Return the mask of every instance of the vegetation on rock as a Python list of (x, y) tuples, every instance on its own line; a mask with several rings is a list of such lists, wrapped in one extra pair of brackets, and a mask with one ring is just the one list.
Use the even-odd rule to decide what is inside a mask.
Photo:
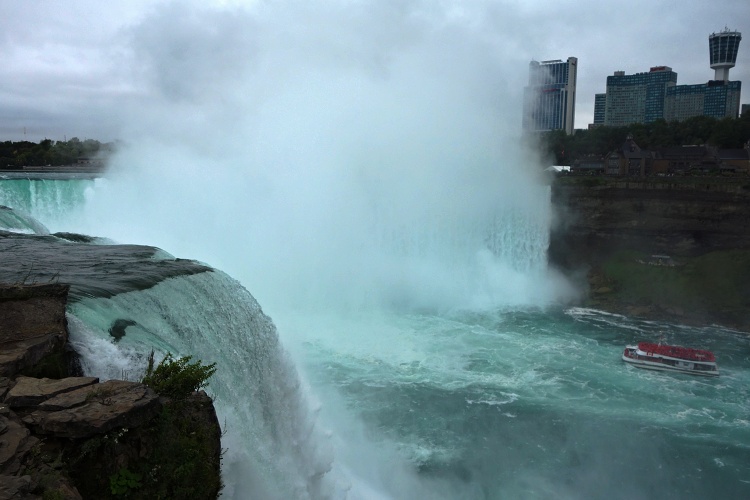
[(149, 364), (142, 382), (163, 397), (163, 407), (157, 416), (142, 427), (114, 429), (102, 437), (94, 438), (69, 453), (71, 476), (84, 498), (181, 499), (212, 499), (217, 497), (222, 487), (220, 471), (221, 453), (220, 442), (221, 430), (212, 407), (212, 400), (203, 392), (199, 392), (216, 370), (215, 363), (203, 365), (201, 361), (192, 362), (191, 356), (175, 359), (170, 353), (155, 367), (152, 352), (149, 358)]
[(41, 498), (45, 500), (116, 499), (216, 499), (221, 491), (221, 430), (211, 397), (201, 390), (216, 370), (215, 364), (205, 366), (188, 358), (175, 359), (170, 354), (155, 368), (152, 362), (145, 380), (162, 394), (142, 383), (117, 380), (101, 382), (92, 377), (72, 377), (71, 366), (64, 361), (68, 346), (65, 313), (68, 285), (0, 286), (0, 434), (0, 498)]
[(170, 353), (154, 368), (154, 352), (152, 351), (149, 357), (147, 370), (141, 382), (150, 387), (159, 394), (175, 399), (183, 399), (192, 393), (206, 386), (208, 380), (216, 371), (216, 364), (204, 365), (199, 361), (191, 363), (192, 355), (176, 359)]
[(675, 257), (673, 265), (655, 265), (653, 256), (633, 250), (622, 250), (613, 254), (591, 271), (591, 280), (595, 285), (591, 290), (588, 305), (630, 314), (667, 318), (682, 322), (701, 324), (715, 322), (743, 329), (749, 328), (747, 312), (747, 298), (750, 291), (750, 250), (713, 251), (700, 256)]

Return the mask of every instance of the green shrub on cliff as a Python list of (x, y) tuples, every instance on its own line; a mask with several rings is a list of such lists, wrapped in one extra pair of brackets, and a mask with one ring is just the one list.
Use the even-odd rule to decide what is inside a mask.
[(212, 500), (217, 498), (222, 488), (221, 469), (221, 430), (210, 397), (196, 391), (206, 386), (208, 380), (216, 371), (215, 363), (205, 365), (189, 356), (175, 359), (170, 353), (155, 367), (152, 351), (142, 382), (167, 399), (161, 401), (161, 409), (153, 418), (141, 425), (128, 428), (115, 429), (106, 434), (83, 443), (71, 444), (66, 456), (73, 481), (83, 498), (111, 499), (126, 498), (136, 500)]
[(110, 476), (110, 490), (112, 494), (117, 497), (126, 497), (133, 491), (141, 488), (141, 475), (131, 472), (126, 468), (122, 468), (117, 473)]
[(169, 352), (165, 357), (155, 368), (153, 350), (150, 355), (147, 370), (141, 382), (150, 387), (159, 394), (175, 399), (182, 399), (207, 385), (207, 380), (216, 372), (216, 364), (202, 365), (201, 361), (191, 363), (192, 356), (187, 356), (175, 360)]

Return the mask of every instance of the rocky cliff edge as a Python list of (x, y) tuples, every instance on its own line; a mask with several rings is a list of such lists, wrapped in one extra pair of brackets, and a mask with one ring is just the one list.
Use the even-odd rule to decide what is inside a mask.
[(69, 347), (65, 311), (68, 289), (67, 285), (54, 284), (37, 286), (0, 286), (0, 499), (163, 498), (216, 498), (220, 492), (221, 430), (211, 399), (202, 390), (178, 401), (163, 397), (141, 383), (119, 380), (99, 381), (96, 377), (82, 377)]

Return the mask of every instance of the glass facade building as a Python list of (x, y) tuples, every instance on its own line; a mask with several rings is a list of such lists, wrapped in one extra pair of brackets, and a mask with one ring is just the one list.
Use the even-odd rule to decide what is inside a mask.
[(741, 81), (711, 81), (706, 84), (706, 88), (704, 104), (704, 115), (719, 118), (729, 117), (734, 118), (738, 117), (740, 107)]
[(593, 121), (594, 125), (604, 125), (605, 121), (606, 97), (606, 93), (601, 93), (599, 94), (595, 94), (594, 119)]
[(673, 86), (667, 90), (665, 105), (665, 118), (670, 121), (680, 121), (695, 116), (707, 116), (719, 119), (727, 117), (735, 118), (739, 115), (740, 105), (741, 81), (729, 81), (729, 71), (735, 64), (741, 39), (741, 33), (726, 29), (719, 33), (714, 33), (709, 36), (709, 51), (711, 68), (715, 70), (715, 79), (703, 84)]
[(523, 126), (524, 131), (538, 131), (563, 130), (568, 134), (573, 133), (577, 72), (577, 58), (570, 57), (565, 61), (558, 60), (537, 62), (533, 60), (529, 66), (529, 85), (525, 88)]
[(621, 70), (611, 76), (607, 77), (607, 83), (604, 125), (609, 126), (624, 126), (634, 123), (649, 123), (664, 117), (665, 96), (668, 88), (676, 85), (677, 75), (670, 67), (665, 66), (651, 67), (649, 72), (626, 75)]
[(595, 94), (594, 125), (601, 124), (608, 126), (624, 126), (634, 123), (649, 123), (662, 118), (668, 121), (679, 121), (696, 116), (707, 116), (717, 118), (738, 117), (740, 108), (741, 81), (729, 81), (729, 71), (735, 64), (741, 39), (739, 32), (726, 29), (719, 33), (714, 33), (709, 36), (709, 51), (711, 68), (715, 70), (715, 79), (702, 84), (686, 85), (677, 85), (677, 75), (671, 68), (664, 66), (652, 67), (648, 73), (625, 75), (622, 70), (607, 78), (606, 94)]

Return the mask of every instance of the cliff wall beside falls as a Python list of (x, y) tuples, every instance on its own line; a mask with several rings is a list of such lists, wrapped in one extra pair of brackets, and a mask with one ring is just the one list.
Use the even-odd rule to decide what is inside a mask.
[(0, 286), (0, 499), (163, 498), (216, 498), (220, 490), (221, 431), (212, 400), (202, 391), (194, 392), (181, 399), (164, 397), (142, 383), (117, 380), (101, 382), (96, 378), (79, 376), (73, 353), (67, 348), (68, 333), (65, 312), (68, 290), (65, 284), (32, 286)]
[(639, 316), (696, 324), (715, 323), (750, 331), (750, 178), (652, 178), (640, 180), (624, 180), (620, 178), (582, 177), (568, 176), (554, 179), (551, 198), (557, 218), (550, 236), (549, 263), (572, 277), (585, 291), (581, 301), (583, 305)]

